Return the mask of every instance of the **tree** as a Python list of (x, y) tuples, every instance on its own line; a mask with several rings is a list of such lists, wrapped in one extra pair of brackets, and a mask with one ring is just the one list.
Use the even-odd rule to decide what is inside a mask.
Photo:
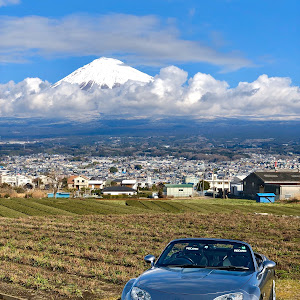
[(157, 184), (153, 184), (151, 188), (153, 192), (154, 191), (157, 191), (158, 189), (156, 185)]
[(133, 167), (137, 170), (141, 170), (142, 168), (142, 166), (140, 165), (136, 165)]
[(114, 167), (110, 167), (110, 170), (109, 168), (110, 173), (114, 173), (118, 172), (118, 169), (117, 168), (113, 166)]
[(38, 178), (34, 178), (32, 182), (34, 183), (36, 187), (40, 188), (40, 187), (43, 183), (41, 179), (37, 177)]
[(199, 191), (208, 190), (210, 187), (210, 183), (204, 180), (200, 180), (197, 185), (197, 190)]
[(68, 177), (65, 177), (61, 179), (61, 187), (63, 188), (67, 188), (68, 187), (67, 178)]
[(163, 191), (161, 188), (158, 192), (158, 196), (159, 198), (163, 198)]

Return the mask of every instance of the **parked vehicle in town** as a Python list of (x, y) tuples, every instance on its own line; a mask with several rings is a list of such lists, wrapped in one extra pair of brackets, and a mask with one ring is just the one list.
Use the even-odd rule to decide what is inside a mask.
[(245, 242), (234, 240), (218, 239), (187, 238), (189, 239), (178, 239), (170, 242), (156, 261), (154, 255), (147, 255), (144, 260), (151, 264), (151, 268), (137, 278), (129, 280), (123, 289), (122, 300), (197, 300), (201, 299), (206, 300), (249, 300), (276, 299), (275, 290), (275, 263), (262, 254), (253, 252), (251, 246)]

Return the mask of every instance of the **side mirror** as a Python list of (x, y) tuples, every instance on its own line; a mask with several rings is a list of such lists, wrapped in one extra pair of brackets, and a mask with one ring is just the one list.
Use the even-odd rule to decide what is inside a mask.
[(276, 267), (276, 263), (273, 261), (272, 261), (266, 260), (268, 261), (264, 261), (262, 265), (262, 270), (257, 274), (257, 278), (260, 279), (265, 272), (269, 269), (272, 269)]
[(150, 263), (151, 263), (151, 267), (155, 266), (154, 265), (155, 257), (154, 255), (148, 255), (144, 257), (145, 262)]
[(273, 261), (267, 261), (269, 260), (263, 262), (263, 269), (272, 269), (276, 267), (276, 263)]

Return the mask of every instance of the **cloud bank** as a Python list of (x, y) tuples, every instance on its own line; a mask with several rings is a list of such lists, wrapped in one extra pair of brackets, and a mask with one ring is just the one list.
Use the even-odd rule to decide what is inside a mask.
[[(202, 44), (198, 41), (186, 40), (181, 37), (181, 33), (171, 21), (164, 21), (154, 16), (138, 16), (122, 14), (93, 16), (73, 15), (59, 19), (36, 16), (16, 17), (0, 17), (0, 63), (24, 62), (37, 55), (48, 57), (79, 56), (109, 56), (124, 59), (132, 65), (147, 65), (164, 66), (168, 64), (195, 62), (203, 62), (222, 67), (222, 71), (231, 71), (250, 66), (252, 62), (234, 53), (224, 53)], [(119, 53), (127, 53), (122, 55)]]
[(18, 4), (22, 1), (18, 0), (0, 0), (0, 7), (5, 6)]
[(300, 115), (300, 87), (292, 86), (290, 78), (261, 76), (252, 82), (240, 82), (235, 88), (230, 88), (227, 82), (217, 80), (208, 74), (198, 73), (189, 80), (187, 72), (174, 66), (170, 66), (162, 69), (152, 82), (145, 84), (129, 81), (120, 87), (112, 89), (104, 89), (94, 88), (88, 91), (81, 90), (78, 85), (64, 83), (54, 89), (49, 82), (45, 82), (37, 78), (28, 78), (19, 83), (10, 82), (0, 85), (0, 117), (40, 117), (89, 121), (96, 118), (109, 118), (113, 117), (132, 118), (150, 117), (158, 118), (170, 116), (184, 116), (188, 118), (201, 119), (224, 117), (232, 118), (265, 119), (298, 119)]

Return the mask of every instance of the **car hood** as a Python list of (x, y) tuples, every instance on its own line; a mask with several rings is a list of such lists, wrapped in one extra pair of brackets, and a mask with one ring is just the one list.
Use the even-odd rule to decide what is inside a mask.
[(142, 274), (136, 281), (135, 286), (148, 290), (153, 290), (178, 295), (182, 294), (195, 295), (216, 294), (230, 292), (240, 290), (250, 279), (253, 275), (253, 271), (234, 271), (210, 269), (198, 268), (176, 268), (160, 267), (151, 269)]

